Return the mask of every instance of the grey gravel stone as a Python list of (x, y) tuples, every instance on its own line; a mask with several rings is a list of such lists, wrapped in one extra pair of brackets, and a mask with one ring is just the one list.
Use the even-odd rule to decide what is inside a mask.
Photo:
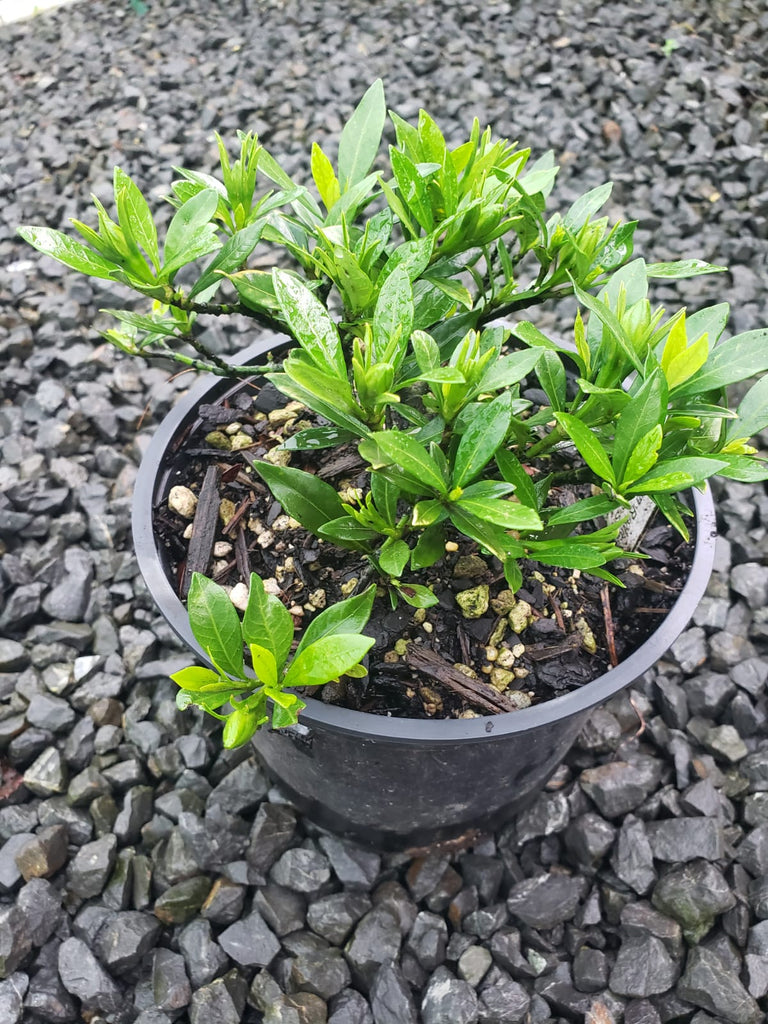
[(656, 880), (656, 873), (654, 869), (652, 848), (644, 823), (633, 815), (627, 815), (622, 823), (611, 860), (611, 865), (618, 878), (640, 895), (647, 893)]
[(653, 891), (652, 902), (656, 908), (679, 922), (688, 941), (694, 943), (699, 941), (710, 930), (716, 916), (735, 905), (735, 898), (721, 872), (707, 861), (699, 860), (670, 870), (660, 879)]
[(185, 1008), (189, 1004), (191, 997), (191, 987), (186, 972), (184, 959), (181, 955), (160, 947), (154, 954), (152, 968), (152, 990), (155, 1004), (160, 1009), (174, 1013)]
[(151, 915), (135, 911), (128, 911), (123, 913), (118, 913), (99, 930), (94, 947), (99, 958), (108, 969), (118, 977), (125, 971), (137, 966), (148, 952), (155, 946), (161, 930), (160, 922)]
[(408, 986), (397, 964), (391, 961), (382, 964), (376, 973), (370, 990), (370, 1005), (375, 1024), (417, 1024), (418, 1020), (416, 1008)]
[(198, 989), (193, 993), (189, 1011), (189, 1024), (240, 1024), (245, 1006), (247, 991), (247, 983), (236, 971), (230, 971), (228, 974)]
[(682, 998), (734, 1024), (757, 1024), (764, 1018), (757, 1003), (744, 988), (737, 975), (727, 970), (719, 956), (701, 947), (695, 947), (690, 950), (685, 971), (679, 982), (678, 991)]
[(584, 879), (567, 875), (550, 873), (532, 878), (519, 883), (511, 889), (507, 902), (507, 909), (512, 916), (535, 928), (551, 928), (572, 918), (580, 901), (586, 893), (586, 883)]
[(647, 823), (646, 830), (653, 854), (656, 859), (668, 862), (681, 863), (701, 858), (712, 861), (719, 860), (723, 855), (723, 841), (722, 828), (719, 822), (713, 818), (698, 817), (694, 818), (677, 818)]
[(27, 975), (21, 972), (16, 972), (6, 979), (0, 982), (0, 1018), (7, 1024), (18, 1024), (22, 1016), (25, 995), (29, 984), (29, 979)]
[(352, 970), (353, 978), (364, 991), (368, 991), (380, 966), (388, 961), (397, 960), (401, 944), (401, 935), (397, 920), (389, 910), (382, 906), (375, 906), (359, 922), (345, 948), (345, 954)]
[(523, 986), (500, 972), (500, 976), (490, 983), (483, 986), (479, 996), (478, 1013), (478, 1024), (525, 1024), (529, 1020), (537, 1019), (528, 1013), (532, 1008), (532, 998)]
[(475, 991), (468, 983), (452, 976), (446, 968), (440, 966), (432, 976), (421, 1001), (421, 1012), (423, 1024), (475, 1024), (478, 1019), (478, 1003)]
[(29, 927), (22, 909), (17, 906), (12, 905), (0, 908), (0, 980), (10, 977), (24, 962), (31, 950), (33, 942)]
[(21, 871), (16, 861), (17, 854), (30, 842), (34, 840), (34, 833), (21, 832), (10, 836), (0, 849), (0, 891), (7, 892), (17, 887), (22, 881)]
[(270, 803), (263, 803), (256, 814), (250, 837), (250, 842), (246, 855), (249, 864), (259, 872), (266, 873), (282, 853), (291, 845), (296, 829), (296, 815), (290, 808)]
[(58, 955), (58, 969), (61, 980), (66, 990), (80, 1001), (84, 1009), (100, 1011), (105, 1014), (118, 1014), (123, 1005), (124, 998), (118, 986), (98, 962), (86, 944), (77, 938), (68, 938), (61, 945)]
[(69, 866), (67, 884), (70, 892), (84, 899), (98, 895), (103, 889), (114, 866), (117, 849), (117, 838), (110, 834), (86, 844), (80, 848)]
[(268, 967), (280, 950), (280, 942), (257, 911), (253, 911), (250, 915), (233, 924), (219, 935), (218, 941), (223, 950), (237, 963), (244, 966), (255, 966)]
[(33, 878), (19, 890), (16, 896), (16, 907), (23, 916), (25, 934), (34, 946), (43, 946), (59, 926), (62, 916), (62, 894), (53, 884), (42, 878)]
[(68, 838), (66, 825), (52, 825), (41, 829), (21, 847), (15, 855), (16, 864), (24, 880), (28, 881), (32, 878), (48, 878), (55, 874), (66, 862), (68, 851)]
[(371, 909), (371, 902), (368, 896), (360, 892), (342, 892), (323, 897), (309, 904), (307, 911), (307, 923), (314, 932), (336, 945), (342, 945), (354, 926), (367, 911)]
[(649, 758), (642, 758), (632, 763), (616, 761), (582, 772), (580, 782), (583, 789), (594, 802), (602, 815), (607, 818), (616, 818), (621, 817), (637, 808), (656, 786), (659, 780), (660, 768), (658, 762)]
[(213, 940), (209, 922), (198, 919), (191, 922), (182, 929), (178, 937), (179, 950), (183, 954), (189, 979), (194, 988), (198, 988), (209, 983), (216, 977), (224, 973), (229, 965), (228, 959), (220, 945)]
[[(384, 1017), (381, 1022), (375, 1021), (368, 1003), (360, 993), (350, 988), (341, 993), (330, 1002), (329, 1007), (330, 1015), (328, 1019), (328, 1024), (390, 1024)], [(413, 1024), (413, 1020), (404, 1015), (403, 1020), (404, 1024)]]
[(768, 874), (768, 822), (757, 826), (748, 833), (736, 851), (736, 859), (754, 876)]
[(299, 847), (288, 850), (280, 856), (270, 871), (270, 877), (278, 884), (297, 892), (309, 894), (315, 892), (330, 879), (331, 872), (327, 858), (318, 851)]
[(45, 797), (64, 792), (67, 785), (67, 769), (60, 752), (56, 747), (48, 746), (24, 773), (24, 784), (32, 792), (41, 797)]
[(663, 993), (672, 987), (679, 974), (678, 966), (669, 954), (664, 944), (651, 934), (644, 937), (628, 938), (623, 941), (610, 975), (610, 986), (612, 991), (622, 996), (642, 998)]

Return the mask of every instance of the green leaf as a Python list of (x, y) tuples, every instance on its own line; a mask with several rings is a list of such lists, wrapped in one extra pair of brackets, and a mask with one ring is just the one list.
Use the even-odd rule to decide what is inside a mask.
[(326, 636), (359, 633), (365, 627), (370, 616), (377, 587), (372, 583), (365, 591), (330, 606), (314, 617), (304, 631), (296, 652), (297, 655), (307, 647)]
[(768, 369), (768, 327), (740, 334), (718, 344), (711, 353), (701, 370), (673, 391), (674, 397), (690, 394), (700, 394), (721, 388), (764, 372)]
[(426, 182), (419, 170), (406, 156), (394, 147), (390, 146), (390, 158), (392, 169), (396, 179), (401, 201), (405, 204), (408, 212), (426, 232), (431, 232), (434, 225), (434, 220)]
[(468, 310), (473, 309), (474, 301), (472, 295), (468, 289), (464, 285), (459, 282), (449, 278), (442, 278), (434, 276), (425, 276), (425, 280), (427, 281), (457, 303), (461, 305)]
[(243, 647), (240, 619), (226, 591), (208, 578), (197, 572), (193, 574), (187, 601), (187, 608), (190, 626), (196, 640), (219, 669), (241, 679), (244, 674)]
[[(387, 278), (381, 288), (376, 304), (373, 319), (373, 335), (376, 358), (390, 360), (397, 369), (407, 348), (413, 325), (414, 312), (412, 287), (406, 270), (402, 266), (396, 268)], [(401, 341), (397, 355), (388, 352), (390, 340), (399, 327)]]
[(421, 238), (403, 243), (396, 248), (389, 257), (382, 271), (378, 280), (379, 287), (383, 286), (384, 281), (392, 274), (397, 267), (402, 267), (408, 275), (410, 282), (414, 283), (421, 275), (429, 264), (435, 242), (433, 235), (428, 235)]
[(625, 479), (628, 464), (642, 438), (647, 438), (650, 431), (664, 420), (667, 405), (668, 395), (665, 377), (661, 370), (656, 369), (642, 384), (639, 390), (623, 408), (618, 418), (615, 432), (612, 462), (616, 480), (621, 481)]
[(729, 423), (726, 436), (728, 441), (740, 438), (748, 439), (754, 437), (768, 426), (768, 375), (753, 385), (742, 400), (737, 409), (738, 419)]
[(365, 177), (372, 165), (380, 145), (386, 114), (383, 83), (378, 78), (368, 89), (343, 129), (339, 141), (338, 157), (339, 179), (342, 192)]
[(272, 719), (271, 724), (273, 729), (278, 729), (287, 727), (296, 724), (299, 712), (306, 707), (306, 703), (300, 699), (294, 694), (280, 692), (279, 699), (284, 700), (288, 698), (294, 698), (295, 703), (286, 704), (285, 707), (278, 702), (278, 694), (275, 692), (270, 692), (266, 695), (271, 698), (273, 702), (272, 709)]
[(249, 646), (253, 668), (256, 675), (261, 683), (266, 686), (276, 686), (278, 682), (278, 668), (275, 656), (272, 651), (252, 642)]
[(408, 583), (402, 583), (396, 586), (396, 592), (408, 605), (418, 608), (425, 608), (433, 607), (439, 603), (439, 598), (430, 590), (425, 586)]
[(203, 189), (179, 208), (169, 224), (164, 245), (164, 264), (162, 268), (162, 276), (170, 281), (181, 266), (211, 251), (219, 245), (215, 227), (210, 222), (216, 211), (219, 199), (218, 195), (211, 189)]
[(375, 467), (396, 465), (413, 480), (423, 485), (425, 490), (432, 490), (440, 494), (447, 494), (448, 488), (438, 465), (417, 440), (402, 432), (393, 430), (377, 432), (370, 440), (363, 441), (359, 446), (359, 453)]
[(582, 374), (586, 374), (586, 367), (583, 359), (578, 353), (554, 342), (529, 321), (523, 321), (516, 324), (511, 330), (512, 336), (517, 338), (536, 351), (543, 349), (559, 353), (568, 357), (574, 362)]
[(343, 430), (347, 430), (356, 437), (362, 437), (367, 436), (369, 432), (366, 424), (356, 417), (348, 414), (339, 409), (334, 403), (332, 393), (328, 397), (328, 401), (324, 401), (318, 397), (316, 393), (304, 387), (294, 380), (286, 373), (271, 373), (264, 375), (281, 393), (303, 404)]
[(166, 337), (179, 337), (181, 324), (177, 321), (168, 317), (161, 318), (139, 314), (128, 310), (106, 309), (101, 309), (100, 312), (108, 314), (125, 324), (145, 332)]
[(114, 194), (120, 225), (127, 237), (131, 238), (136, 245), (140, 246), (153, 265), (155, 272), (159, 272), (160, 267), (157, 231), (150, 208), (140, 190), (126, 173), (114, 167)]
[(318, 535), (324, 539), (328, 539), (343, 547), (348, 547), (354, 550), (369, 552), (371, 548), (371, 544), (379, 538), (380, 534), (374, 529), (360, 522), (352, 516), (345, 515), (329, 521), (318, 528)]
[(220, 689), (225, 685), (229, 686), (229, 680), (223, 680), (219, 673), (213, 670), (196, 666), (190, 666), (170, 675), (170, 678), (182, 688), (192, 692), (196, 692), (214, 687)]
[(574, 292), (580, 303), (592, 313), (608, 331), (630, 365), (639, 373), (643, 374), (643, 365), (615, 312), (604, 302), (578, 287), (574, 282)]
[(294, 275), (275, 267), (273, 274), (274, 290), (285, 319), (299, 343), (319, 368), (335, 374), (338, 378), (346, 381), (347, 375), (345, 360), (337, 328), (326, 309), (305, 285)]
[(427, 568), (435, 564), (445, 553), (445, 533), (441, 523), (435, 523), (424, 529), (410, 555), (410, 566), (412, 570)]
[(703, 333), (707, 335), (711, 346), (714, 347), (725, 329), (728, 319), (730, 308), (728, 303), (722, 303), (708, 307), (686, 316), (686, 323), (687, 331), (692, 338), (699, 338)]
[(539, 348), (532, 348), (502, 356), (491, 363), (475, 390), (477, 394), (497, 391), (514, 385), (518, 383), (530, 374), (542, 358), (543, 350)]
[(315, 534), (326, 523), (345, 514), (338, 494), (331, 485), (311, 474), (291, 467), (277, 466), (267, 462), (252, 460), (251, 465), (262, 478), (288, 515), (300, 522), (304, 528)]
[(683, 510), (689, 511), (672, 496), (668, 494), (653, 494), (652, 499), (656, 505), (668, 521), (678, 532), (687, 543), (690, 539), (690, 535), (686, 525), (682, 517)]
[(629, 459), (621, 480), (623, 486), (638, 479), (648, 472), (656, 462), (663, 439), (663, 427), (658, 424), (639, 439)]
[(243, 304), (250, 309), (261, 310), (280, 311), (275, 294), (271, 273), (257, 270), (245, 270), (227, 276), (237, 291), (239, 297)]
[(546, 564), (562, 568), (587, 570), (601, 566), (608, 560), (602, 550), (597, 547), (592, 548), (587, 545), (573, 545), (566, 543), (548, 541), (530, 545), (533, 557)]
[(606, 451), (593, 432), (576, 416), (558, 411), (555, 415), (559, 424), (564, 427), (573, 442), (586, 463), (598, 477), (616, 486), (615, 475)]
[(216, 710), (229, 702), (234, 693), (239, 691), (233, 684), (227, 688), (214, 691), (193, 691), (181, 689), (176, 693), (176, 706), (183, 711), (187, 710), (192, 706), (198, 707), (218, 718), (223, 717), (216, 714)]
[(399, 497), (399, 488), (374, 471), (370, 476), (370, 483), (371, 493), (375, 507), (391, 527), (397, 522), (397, 505)]
[(453, 503), (450, 509), (450, 519), (454, 526), (462, 533), (474, 540), (497, 557), (503, 562), (508, 555), (518, 557), (524, 555), (524, 547), (512, 537), (505, 533), (503, 529), (480, 518), (463, 508), (457, 503)]
[(564, 408), (566, 401), (566, 376), (564, 367), (561, 360), (556, 352), (544, 348), (540, 353), (541, 357), (536, 366), (536, 375), (548, 399), (553, 410), (559, 411)]
[(257, 221), (232, 235), (205, 269), (200, 277), (189, 292), (189, 298), (193, 298), (197, 295), (220, 283), (224, 274), (228, 274), (239, 269), (258, 243), (264, 226), (263, 221)]
[(318, 144), (313, 142), (311, 152), (311, 173), (319, 194), (327, 210), (331, 210), (340, 197), (340, 186), (330, 160)]
[(100, 255), (81, 243), (70, 238), (62, 232), (44, 227), (32, 226), (22, 226), (17, 229), (18, 234), (27, 242), (40, 252), (53, 258), (71, 268), (95, 278), (114, 281), (113, 273), (120, 270), (120, 265)]
[[(298, 385), (317, 398), (325, 406), (329, 398), (339, 411), (350, 417), (356, 417), (359, 409), (347, 379), (337, 377), (327, 366), (321, 367), (307, 354), (302, 350), (289, 353), (283, 364), (283, 373)], [(315, 411), (320, 412), (311, 401), (308, 406)]]
[(388, 538), (382, 546), (377, 556), (377, 560), (382, 570), (389, 576), (400, 577), (411, 555), (411, 551), (409, 547), (404, 541)]
[(431, 499), (417, 502), (414, 506), (412, 514), (412, 525), (415, 527), (428, 527), (445, 519), (447, 515), (447, 511), (442, 503), (435, 499)]
[(674, 492), (699, 483), (727, 467), (727, 463), (718, 457), (703, 457), (684, 457), (657, 463), (648, 473), (628, 488), (626, 493), (637, 493)]
[(760, 482), (768, 479), (768, 462), (761, 458), (743, 455), (718, 453), (717, 457), (725, 462), (726, 466), (718, 471), (717, 475), (729, 479), (745, 482)]
[(242, 635), (246, 644), (260, 646), (271, 653), (278, 669), (282, 668), (289, 654), (294, 632), (293, 618), (276, 595), (266, 593), (262, 579), (255, 573), (251, 573), (248, 600), (242, 623)]
[(334, 633), (324, 636), (305, 647), (295, 657), (283, 681), (283, 687), (297, 687), (321, 685), (344, 674), (350, 668), (359, 663), (376, 641), (369, 637), (353, 634)]
[(357, 436), (350, 431), (342, 429), (336, 426), (309, 428), (292, 435), (279, 446), (284, 450), (294, 451), (308, 451), (325, 449), (342, 445)]
[(610, 181), (589, 191), (577, 199), (567, 212), (563, 220), (563, 227), (567, 230), (576, 233), (584, 226), (597, 211), (601, 209), (610, 197), (613, 185)]
[(520, 530), (541, 530), (543, 525), (539, 516), (535, 510), (527, 506), (511, 500), (495, 498), (476, 498), (463, 496), (451, 504), (451, 510), (457, 506), (464, 511), (484, 521), (489, 522), (507, 529)]
[(495, 455), (495, 461), (504, 479), (514, 486), (516, 496), (521, 503), (537, 511), (539, 504), (535, 489), (531, 478), (517, 458), (513, 453), (505, 449), (499, 449)]
[(698, 259), (687, 259), (678, 261), (650, 264), (646, 265), (646, 274), (648, 278), (681, 279), (707, 274), (727, 271), (727, 267), (709, 264)]
[(618, 507), (617, 502), (606, 495), (596, 495), (578, 501), (571, 505), (559, 509), (546, 518), (546, 527), (590, 521), (599, 516), (604, 516)]
[(456, 487), (463, 487), (474, 479), (490, 461), (496, 451), (504, 441), (511, 421), (512, 411), (512, 394), (507, 390), (491, 402), (481, 405), (480, 409), (461, 438), (454, 461), (452, 484)]

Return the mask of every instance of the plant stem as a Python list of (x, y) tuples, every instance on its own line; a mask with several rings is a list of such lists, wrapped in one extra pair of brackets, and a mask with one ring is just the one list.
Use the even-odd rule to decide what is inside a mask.
[(266, 329), (285, 335), (292, 336), (290, 331), (284, 322), (265, 313), (251, 309), (242, 303), (223, 304), (211, 303), (198, 303), (177, 292), (167, 300), (168, 304), (185, 311), (202, 315), (221, 316), (238, 314), (254, 320)]
[(489, 309), (480, 314), (477, 325), (482, 325), (494, 320), (507, 316), (518, 311), (536, 306), (550, 300), (554, 300), (573, 294), (572, 288), (568, 287), (562, 291), (552, 292), (546, 290), (536, 293), (523, 293), (516, 299), (495, 309)]

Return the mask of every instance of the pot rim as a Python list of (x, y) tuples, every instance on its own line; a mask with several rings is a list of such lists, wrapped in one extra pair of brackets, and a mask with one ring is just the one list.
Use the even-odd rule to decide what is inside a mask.
[[(299, 728), (316, 726), (341, 733), (364, 734), (379, 741), (402, 742), (415, 745), (470, 741), (521, 734), (582, 713), (604, 702), (645, 673), (660, 659), (686, 626), (705, 591), (713, 567), (717, 534), (714, 504), (710, 487), (692, 492), (697, 530), (691, 571), (671, 610), (651, 636), (623, 662), (576, 690), (525, 709), (472, 719), (422, 720), (375, 715), (323, 703), (319, 699), (307, 698), (307, 707), (299, 716)], [(153, 599), (176, 635), (205, 662), (207, 658), (191, 633), (185, 608), (170, 585), (157, 552), (152, 522), (156, 481), (162, 469), (165, 453), (179, 428), (211, 389), (232, 387), (232, 380), (210, 374), (197, 381), (159, 424), (142, 459), (135, 482), (132, 509), (132, 526), (135, 551), (140, 572)], [(268, 335), (236, 356), (238, 362), (259, 357), (285, 343), (277, 335)]]

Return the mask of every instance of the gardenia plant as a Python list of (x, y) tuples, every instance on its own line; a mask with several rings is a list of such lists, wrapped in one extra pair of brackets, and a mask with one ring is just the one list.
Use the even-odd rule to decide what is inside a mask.
[[(586, 192), (564, 214), (544, 212), (558, 170), (550, 153), (531, 164), (530, 152), (473, 125), (468, 141), (451, 149), (434, 121), (422, 110), (415, 126), (390, 113), (395, 137), (387, 163), (376, 164), (386, 117), (382, 82), (371, 85), (341, 133), (336, 164), (314, 143), (310, 170), (320, 199), (290, 178), (253, 135), (241, 133), (235, 162), (218, 136), (222, 178), (180, 169), (169, 200), (175, 209), (161, 248), (153, 215), (137, 186), (118, 168), (114, 175), (115, 221), (96, 199), (97, 229), (72, 221), (87, 245), (46, 227), (23, 227), (19, 233), (39, 250), (90, 276), (123, 283), (153, 302), (150, 311), (109, 310), (119, 323), (104, 336), (126, 353), (233, 376), (261, 374), (315, 417), (314, 425), (287, 438), (282, 447), (292, 453), (353, 444), (368, 467), (368, 488), (344, 497), (318, 476), (293, 466), (253, 460), (253, 467), (289, 516), (327, 543), (360, 552), (391, 599), (426, 609), (438, 600), (418, 574), (440, 562), (449, 538), (462, 535), (499, 560), (511, 591), (523, 584), (522, 560), (588, 573), (620, 586), (609, 564), (627, 553), (618, 542), (620, 528), (642, 495), (686, 538), (688, 507), (677, 495), (715, 475), (751, 482), (768, 476), (748, 439), (768, 425), (768, 376), (761, 377), (732, 412), (724, 389), (768, 370), (768, 329), (726, 337), (727, 303), (693, 312), (651, 306), (648, 283), (722, 271), (697, 259), (651, 264), (632, 258), (635, 222), (612, 225), (598, 213), (610, 197), (610, 183)], [(187, 669), (174, 677), (182, 688), (179, 701), (213, 711), (231, 703), (224, 744), (244, 743), (267, 717), (267, 697), (273, 702), (272, 725), (293, 723), (302, 702), (287, 689), (364, 671), (359, 663), (373, 642), (360, 635), (370, 613), (373, 589), (329, 609), (310, 623), (286, 671), (293, 634), (289, 614), (254, 575), (243, 623), (222, 590), (198, 575), (189, 596), (190, 622), (217, 670)], [(230, 366), (203, 345), (197, 331), (199, 316), (244, 315), (290, 340), (281, 360), (261, 366)], [(573, 295), (579, 303), (570, 340), (550, 339), (528, 320), (498, 326), (527, 308)], [(563, 508), (556, 499), (560, 484), (584, 484), (584, 496)], [(270, 272), (248, 265), (257, 246), (273, 252), (277, 266)], [(538, 384), (538, 404), (520, 394), (523, 382)], [(249, 646), (256, 681), (244, 672), (243, 645)], [(277, 188), (262, 194), (256, 187), (265, 178)]]

